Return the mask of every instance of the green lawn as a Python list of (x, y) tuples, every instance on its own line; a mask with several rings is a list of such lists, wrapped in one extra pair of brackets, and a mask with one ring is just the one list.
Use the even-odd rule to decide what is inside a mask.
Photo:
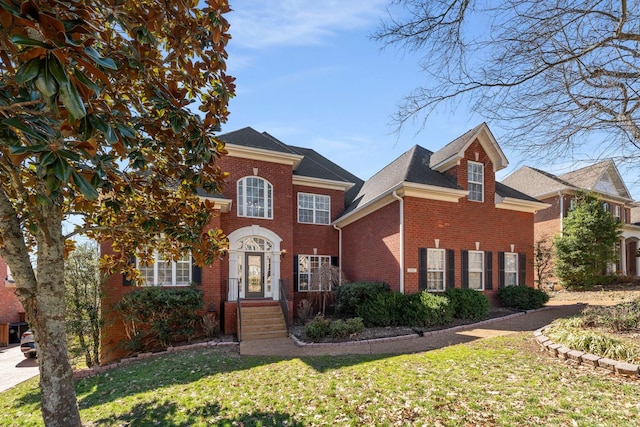
[[(220, 425), (237, 426), (394, 425), (469, 426), (637, 426), (640, 415), (640, 383), (611, 376), (601, 371), (568, 366), (541, 353), (530, 334), (520, 334), (511, 337), (488, 339), (423, 353), (395, 356), (354, 356), (324, 357), (284, 360), (278, 358), (240, 357), (235, 350), (214, 348), (180, 352), (138, 362), (78, 382), (76, 388), (84, 423), (93, 426), (195, 426)], [(0, 426), (24, 426), (41, 425), (37, 380), (34, 379), (0, 395)]]

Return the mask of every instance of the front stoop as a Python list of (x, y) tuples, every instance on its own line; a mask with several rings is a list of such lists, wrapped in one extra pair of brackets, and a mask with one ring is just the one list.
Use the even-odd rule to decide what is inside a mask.
[(242, 341), (263, 339), (282, 338), (286, 338), (288, 334), (281, 307), (277, 305), (247, 306), (242, 305), (241, 310), (241, 337)]

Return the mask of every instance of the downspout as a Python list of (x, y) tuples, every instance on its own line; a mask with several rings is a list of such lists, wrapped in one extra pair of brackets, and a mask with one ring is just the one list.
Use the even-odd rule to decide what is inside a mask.
[(562, 237), (563, 232), (563, 228), (564, 210), (564, 200), (563, 196), (559, 190), (558, 193), (558, 194), (560, 202), (560, 232)]
[[(339, 231), (339, 261), (338, 259), (340, 271), (342, 272), (342, 265), (343, 267), (342, 260), (342, 229), (340, 228), (335, 224), (333, 224), (333, 228)], [(339, 274), (339, 285), (343, 284), (342, 283), (342, 274), (343, 273)]]
[(392, 196), (399, 201), (400, 205), (400, 221), (399, 225), (400, 229), (399, 231), (400, 235), (400, 255), (399, 253), (400, 261), (400, 291), (403, 295), (405, 293), (404, 278), (404, 254), (405, 250), (404, 245), (404, 202), (403, 198), (397, 195), (397, 190), (393, 190)]

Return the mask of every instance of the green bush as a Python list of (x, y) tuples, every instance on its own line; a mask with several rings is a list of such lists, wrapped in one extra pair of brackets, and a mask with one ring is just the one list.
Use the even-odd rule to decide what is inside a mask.
[(453, 307), (447, 297), (441, 295), (437, 295), (423, 290), (419, 295), (421, 304), (425, 309), (428, 315), (425, 319), (426, 321), (423, 326), (432, 326), (450, 323), (454, 317)]
[(473, 289), (463, 288), (451, 288), (446, 290), (444, 296), (448, 298), (452, 307), (454, 318), (477, 320), (482, 319), (487, 317), (489, 309), (489, 300), (483, 293)]
[(450, 322), (454, 315), (447, 298), (423, 291), (417, 294), (407, 295), (397, 292), (381, 293), (357, 307), (356, 312), (368, 326), (431, 326)]
[(351, 319), (344, 320), (340, 319), (332, 322), (329, 327), (329, 332), (332, 338), (343, 338), (348, 337), (361, 332), (364, 330), (364, 324), (361, 318), (349, 318)]
[(331, 322), (322, 315), (320, 314), (306, 324), (305, 329), (305, 333), (308, 338), (313, 341), (321, 339), (325, 337), (329, 334), (330, 326)]
[(591, 306), (584, 309), (581, 316), (585, 327), (602, 327), (607, 328), (614, 332), (624, 332), (637, 330), (640, 326), (640, 298), (636, 300), (615, 305), (616, 306), (605, 307)]
[(355, 282), (353, 283), (346, 283), (342, 284), (336, 288), (336, 314), (346, 317), (352, 316), (356, 314), (356, 308), (367, 301), (371, 300), (380, 294), (386, 293), (390, 293), (390, 289), (388, 284), (381, 282)]
[(537, 309), (541, 307), (549, 301), (549, 295), (544, 291), (525, 286), (507, 286), (499, 289), (498, 296), (503, 306), (524, 310)]
[(365, 328), (365, 326), (362, 318), (358, 317), (354, 317), (356, 318), (350, 318), (345, 321), (348, 332), (349, 330), (349, 335), (357, 334), (363, 332)]
[(126, 334), (129, 339), (125, 346), (132, 351), (147, 351), (159, 347), (166, 347), (175, 342), (182, 340), (190, 340), (195, 336), (197, 324), (202, 320), (197, 312), (204, 306), (203, 292), (199, 289), (194, 287), (169, 288), (157, 287), (141, 287), (125, 295), (114, 306), (120, 317), (124, 321)]

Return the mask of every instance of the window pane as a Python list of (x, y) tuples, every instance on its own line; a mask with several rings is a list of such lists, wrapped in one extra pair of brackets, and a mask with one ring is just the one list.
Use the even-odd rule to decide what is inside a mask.
[(482, 289), (482, 273), (478, 272), (469, 272), (469, 288), (478, 290)]
[(316, 216), (316, 220), (315, 222), (319, 224), (329, 224), (329, 212), (317, 212)]
[(176, 276), (175, 285), (189, 285), (191, 281), (191, 260), (190, 256), (186, 256), (176, 262)]
[(158, 260), (157, 265), (158, 276), (157, 281), (157, 285), (167, 286), (172, 285), (172, 266), (170, 261)]

